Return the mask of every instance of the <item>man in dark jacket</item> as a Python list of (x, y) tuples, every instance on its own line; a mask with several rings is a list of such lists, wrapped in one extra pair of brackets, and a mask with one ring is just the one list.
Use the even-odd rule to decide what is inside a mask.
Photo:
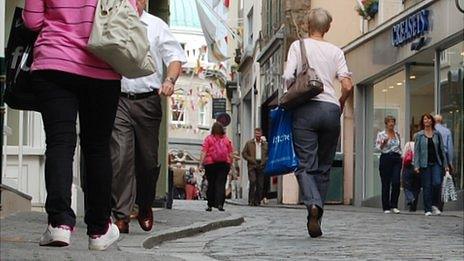
[(242, 156), (247, 162), (249, 182), (249, 194), (248, 201), (250, 206), (258, 206), (262, 198), (263, 185), (264, 181), (263, 171), (267, 160), (268, 147), (266, 142), (262, 138), (262, 130), (259, 128), (255, 128), (255, 138), (247, 142), (242, 152)]

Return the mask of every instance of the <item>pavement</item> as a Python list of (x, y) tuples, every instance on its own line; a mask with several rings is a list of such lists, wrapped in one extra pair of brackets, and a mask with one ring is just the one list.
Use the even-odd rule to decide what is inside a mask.
[(105, 251), (89, 251), (85, 225), (82, 217), (77, 219), (76, 229), (71, 238), (71, 245), (65, 248), (39, 247), (39, 240), (46, 227), (47, 218), (45, 213), (37, 212), (27, 212), (17, 213), (0, 220), (0, 260), (164, 260), (183, 260), (172, 256), (167, 253), (160, 254), (147, 250), (164, 241), (186, 237), (228, 226), (236, 226), (241, 224), (244, 220), (242, 216), (233, 214), (229, 212), (221, 212), (217, 211), (209, 212), (204, 211), (207, 202), (201, 201), (175, 201), (172, 209), (154, 209), (154, 217), (155, 221), (154, 228), (151, 232), (145, 232), (139, 226), (136, 219), (130, 223), (130, 234), (122, 234), (118, 242)]
[(326, 206), (322, 224), (323, 236), (319, 238), (310, 238), (307, 233), (306, 226), (306, 208), (299, 206), (275, 207), (270, 204), (263, 207), (253, 207), (227, 204), (227, 211), (240, 215), (244, 215), (245, 221), (242, 225), (215, 230), (192, 237), (163, 242), (152, 250), (160, 254), (169, 252), (180, 259), (192, 261), (228, 260), (380, 260), (464, 260), (464, 219), (453, 215), (427, 217), (422, 214), (384, 214), (381, 209), (360, 208), (340, 206)]
[[(349, 205), (325, 205), (324, 208), (325, 210), (338, 211), (350, 212), (365, 213), (378, 213), (380, 209), (369, 207), (357, 207)], [(293, 204), (285, 204), (277, 203), (277, 199), (270, 199), (267, 204), (263, 204), (259, 207), (274, 208), (297, 209), (306, 209), (306, 207), (302, 204), (297, 205)], [(447, 211), (445, 207), (445, 210), (441, 216), (455, 217), (464, 218), (464, 211)], [(248, 206), (248, 201), (241, 199), (227, 199), (226, 203), (233, 205), (240, 206)], [(418, 210), (415, 212), (410, 212), (407, 210), (401, 210), (401, 215), (417, 215), (421, 216), (424, 215), (423, 210)]]
[(19, 213), (4, 219), (0, 220), (1, 251), (0, 260), (167, 260), (207, 261), (212, 260), (450, 260), (464, 260), (464, 218), (458, 213), (446, 213), (442, 216), (426, 217), (421, 213), (384, 214), (380, 209), (345, 206), (326, 206), (322, 226), (324, 236), (315, 239), (308, 236), (306, 229), (306, 209), (300, 205), (280, 205), (272, 202), (261, 207), (244, 206), (244, 201), (228, 200), (225, 213), (214, 210), (210, 212), (203, 211), (206, 205), (205, 201), (175, 201), (172, 210), (162, 209), (154, 209), (155, 227), (151, 234), (141, 230), (136, 221), (131, 223), (131, 234), (122, 236), (118, 243), (105, 251), (88, 251), (87, 246), (87, 238), (82, 218), (78, 218), (77, 231), (73, 234), (71, 246), (64, 248), (38, 247), (38, 241), (45, 228), (46, 218), (45, 213)]

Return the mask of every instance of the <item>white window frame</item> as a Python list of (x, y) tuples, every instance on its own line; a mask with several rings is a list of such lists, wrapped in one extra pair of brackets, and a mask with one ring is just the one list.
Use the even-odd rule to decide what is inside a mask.
[[(187, 116), (186, 112), (186, 108), (184, 107), (183, 106), (181, 110), (179, 110), (182, 115), (182, 120), (175, 119), (173, 118), (174, 114), (173, 115), (174, 111), (179, 111), (177, 110), (173, 110), (173, 105), (171, 101), (170, 108), (170, 115), (171, 123), (174, 124), (186, 124), (186, 120)], [(181, 94), (174, 94), (173, 98), (174, 100), (175, 101), (179, 101), (179, 102), (182, 106), (181, 99), (181, 98), (185, 95)]]
[(207, 108), (207, 104), (200, 104), (198, 107), (198, 126), (203, 127), (205, 127), (209, 125), (207, 116), (208, 112)]

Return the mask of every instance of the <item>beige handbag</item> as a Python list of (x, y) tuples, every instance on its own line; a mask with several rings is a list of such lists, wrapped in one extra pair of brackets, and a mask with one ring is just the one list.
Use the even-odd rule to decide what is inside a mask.
[(150, 47), (145, 26), (141, 21), (137, 12), (128, 0), (99, 0), (97, 5), (92, 31), (87, 46), (88, 50), (95, 55), (112, 66), (115, 71), (128, 78), (136, 78), (153, 74), (156, 68), (149, 49)]
[(303, 39), (300, 38), (299, 42), (300, 44), (302, 68), (301, 72), (297, 76), (295, 80), (288, 88), (287, 92), (285, 92), (279, 100), (280, 106), (287, 110), (295, 109), (297, 107), (307, 102), (312, 98), (323, 92), (323, 84), (316, 72), (311, 66), (310, 68), (308, 61)]

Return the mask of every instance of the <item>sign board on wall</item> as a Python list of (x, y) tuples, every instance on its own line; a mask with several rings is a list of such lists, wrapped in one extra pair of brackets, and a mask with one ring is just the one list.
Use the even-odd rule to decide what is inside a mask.
[(215, 120), (218, 115), (226, 112), (226, 98), (213, 98), (212, 119), (213, 118)]
[(429, 14), (429, 10), (421, 10), (407, 17), (393, 26), (392, 31), (392, 42), (393, 46), (398, 47), (410, 42), (417, 38), (422, 36), (429, 31), (430, 27)]

